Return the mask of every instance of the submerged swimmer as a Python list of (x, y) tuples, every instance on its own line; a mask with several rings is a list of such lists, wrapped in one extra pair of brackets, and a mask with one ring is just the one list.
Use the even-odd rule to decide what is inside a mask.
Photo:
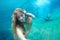
[[(17, 37), (20, 37), (21, 40), (26, 40), (25, 36), (24, 35), (28, 34), (30, 30), (32, 22), (32, 18), (35, 17), (35, 16), (29, 13), (25, 13), (27, 12), (22, 10), (23, 9), (17, 8), (16, 8), (13, 14), (12, 23), (12, 25), (14, 33), (14, 39), (17, 40)], [(26, 22), (28, 26), (28, 30), (27, 32), (24, 25), (25, 25)], [(19, 30), (22, 28), (23, 31)], [(21, 27), (21, 28), (20, 29), (20, 27)]]
[(49, 12), (47, 16), (45, 19), (45, 21), (51, 21), (50, 17), (51, 15)]

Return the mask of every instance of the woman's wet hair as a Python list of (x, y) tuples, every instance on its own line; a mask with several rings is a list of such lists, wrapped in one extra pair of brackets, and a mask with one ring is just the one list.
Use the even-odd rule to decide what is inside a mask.
[(19, 8), (16, 8), (15, 11), (18, 11), (24, 13), (23, 9)]

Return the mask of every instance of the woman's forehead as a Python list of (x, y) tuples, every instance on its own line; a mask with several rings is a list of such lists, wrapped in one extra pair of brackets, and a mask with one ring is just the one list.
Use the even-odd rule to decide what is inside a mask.
[(23, 15), (23, 13), (22, 12), (18, 12), (17, 15)]

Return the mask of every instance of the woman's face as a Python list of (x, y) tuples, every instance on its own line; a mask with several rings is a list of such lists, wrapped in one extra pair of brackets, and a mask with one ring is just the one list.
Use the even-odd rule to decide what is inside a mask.
[(24, 13), (20, 11), (18, 12), (17, 13), (17, 17), (19, 21), (24, 22), (25, 20), (25, 14), (22, 14)]

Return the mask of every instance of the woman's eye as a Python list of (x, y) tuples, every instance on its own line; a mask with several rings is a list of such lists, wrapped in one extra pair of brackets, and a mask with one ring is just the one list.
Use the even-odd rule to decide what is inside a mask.
[(22, 14), (21, 16), (23, 16)]

